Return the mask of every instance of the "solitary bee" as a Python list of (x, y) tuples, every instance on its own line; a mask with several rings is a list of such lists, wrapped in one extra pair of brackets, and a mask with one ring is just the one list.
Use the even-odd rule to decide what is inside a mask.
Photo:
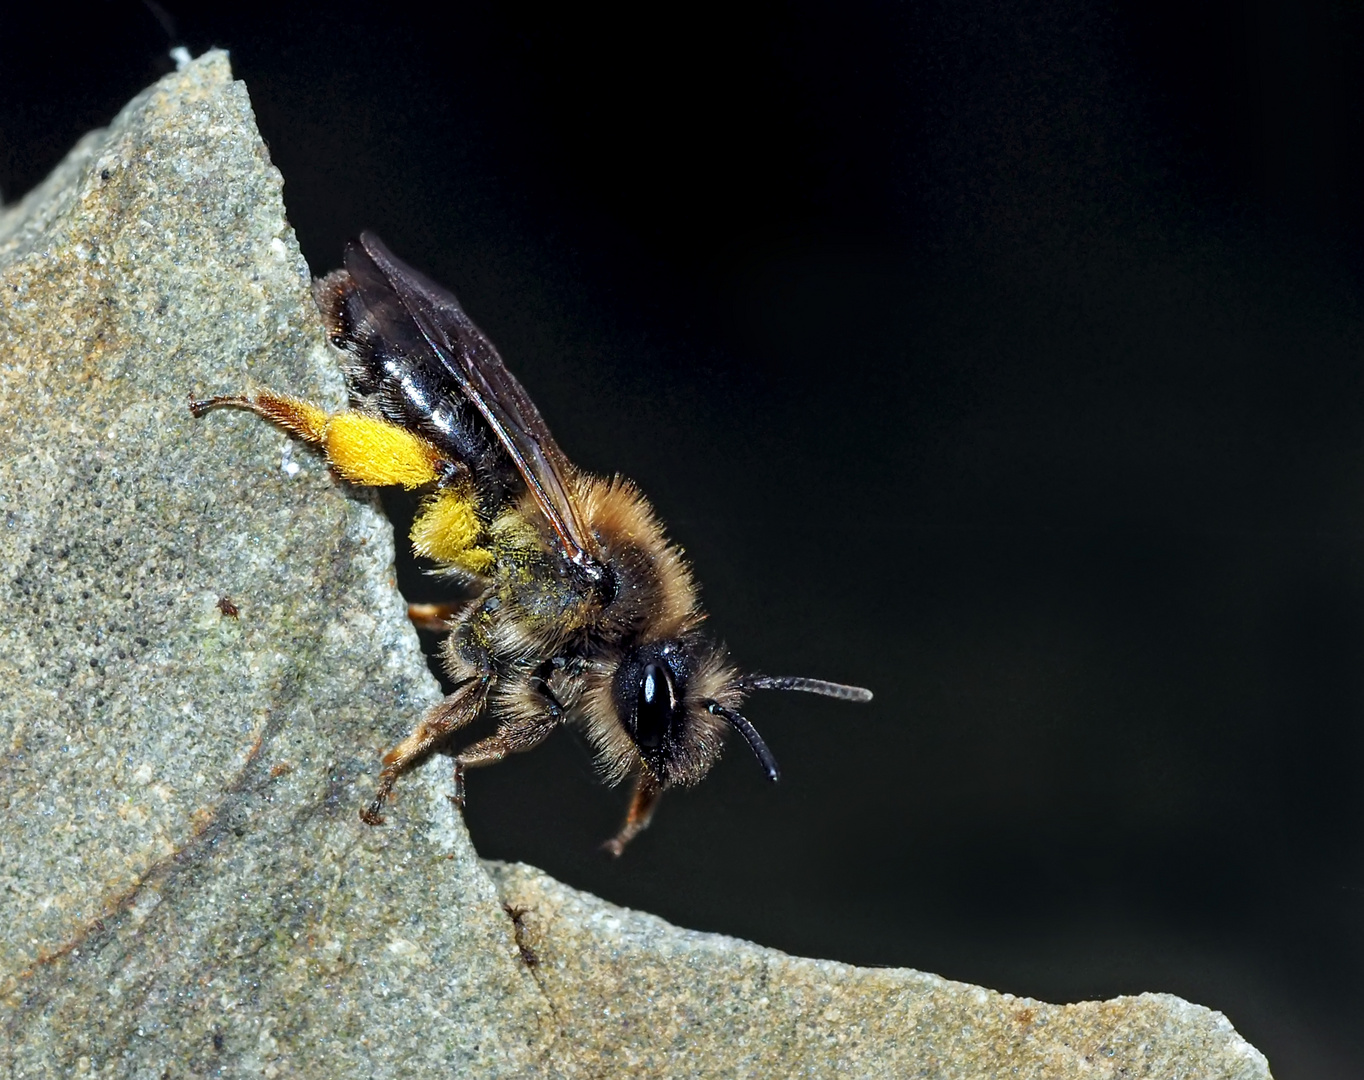
[(333, 343), (342, 350), (351, 409), (335, 414), (267, 389), (191, 402), (194, 416), (221, 405), (249, 409), (322, 451), (340, 477), (362, 485), (397, 485), (426, 492), (411, 530), (414, 550), (446, 572), (466, 579), (477, 596), (453, 613), (441, 656), (455, 690), (425, 714), (409, 736), (384, 756), (376, 796), (360, 817), (375, 826), (397, 777), (456, 732), (486, 713), (498, 723), (495, 732), (465, 748), (454, 757), (454, 802), (463, 808), (465, 771), (535, 747), (565, 721), (580, 727), (594, 747), (608, 783), (634, 775), (633, 797), (620, 832), (604, 846), (615, 856), (647, 825), (665, 788), (698, 783), (718, 758), (726, 728), (741, 734), (772, 781), (780, 776), (774, 756), (740, 709), (748, 692), (763, 689), (801, 690), (850, 701), (870, 701), (868, 690), (808, 678), (741, 675), (730, 663), (725, 650), (700, 633), (704, 617), (688, 567), (634, 484), (619, 477), (604, 479), (580, 473), (564, 456), (526, 392), (451, 294), (395, 258), (375, 235), (366, 233), (347, 247), (344, 268), (315, 283), (315, 296)]

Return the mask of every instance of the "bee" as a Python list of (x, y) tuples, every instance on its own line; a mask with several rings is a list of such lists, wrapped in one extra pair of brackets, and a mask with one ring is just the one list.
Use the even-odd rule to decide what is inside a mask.
[(870, 701), (868, 690), (815, 679), (739, 673), (723, 648), (702, 633), (704, 616), (689, 568), (641, 493), (629, 480), (586, 475), (567, 461), (528, 394), (451, 294), (396, 258), (375, 235), (366, 233), (347, 247), (343, 268), (315, 282), (315, 295), (331, 341), (341, 349), (351, 408), (336, 414), (266, 388), (190, 402), (195, 417), (223, 406), (250, 410), (321, 451), (339, 477), (359, 485), (395, 485), (425, 493), (410, 531), (415, 553), (467, 584), (474, 597), (452, 614), (440, 657), (454, 690), (425, 714), (409, 735), (383, 757), (376, 794), (360, 816), (370, 826), (383, 823), (382, 809), (398, 777), (481, 716), (495, 721), (495, 731), (454, 754), (453, 803), (464, 806), (465, 772), (534, 748), (562, 724), (580, 728), (596, 752), (603, 777), (612, 784), (633, 776), (633, 792), (624, 823), (604, 847), (615, 856), (648, 824), (665, 789), (700, 782), (718, 758), (726, 731), (738, 732), (772, 781), (779, 779), (777, 760), (741, 709), (747, 695), (756, 690), (798, 690), (849, 701)]

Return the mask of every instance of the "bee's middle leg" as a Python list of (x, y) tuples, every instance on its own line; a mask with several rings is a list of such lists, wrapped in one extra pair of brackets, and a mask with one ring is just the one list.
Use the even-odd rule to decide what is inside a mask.
[(470, 679), (427, 712), (415, 729), (397, 746), (384, 755), (378, 788), (372, 803), (359, 815), (366, 824), (374, 825), (383, 824), (382, 807), (398, 777), (451, 732), (470, 723), (481, 711), (486, 701), (490, 676), (485, 675)]
[(538, 746), (561, 722), (562, 714), (556, 709), (536, 714), (530, 717), (519, 717), (504, 722), (494, 734), (472, 744), (456, 756), (454, 766), (455, 793), (451, 800), (462, 810), (465, 802), (464, 774), (466, 769), (496, 764), (510, 754), (531, 750)]

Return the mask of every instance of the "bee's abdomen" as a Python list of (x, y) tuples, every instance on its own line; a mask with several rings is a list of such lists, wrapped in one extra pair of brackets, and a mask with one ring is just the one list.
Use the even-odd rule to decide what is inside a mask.
[(356, 407), (419, 433), (452, 461), (468, 467), (485, 509), (502, 505), (519, 486), (518, 473), (484, 421), (460, 393), (450, 376), (440, 368), (429, 347), (406, 312), (388, 309), (385, 297), (361, 294), (346, 271), (338, 271), (317, 282), (314, 291), (332, 342), (346, 354), (343, 366), (350, 395)]

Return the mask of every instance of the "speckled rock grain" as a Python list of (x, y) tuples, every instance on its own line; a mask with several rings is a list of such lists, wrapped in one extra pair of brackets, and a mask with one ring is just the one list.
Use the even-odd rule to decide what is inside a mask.
[[(535, 1073), (554, 1029), (541, 995), (521, 964), (497, 896), (432, 770), (412, 778), (386, 829), (365, 828), (355, 814), (371, 792), (378, 755), (437, 694), (392, 583), (392, 530), (365, 497), (339, 487), (316, 458), (248, 415), (224, 412), (196, 422), (186, 409), (189, 394), (236, 389), (255, 378), (340, 404), (343, 391), (309, 294), (309, 274), (282, 212), (281, 182), (256, 131), (246, 92), (221, 53), (208, 55), (135, 99), (106, 131), (87, 137), (52, 179), (0, 218), (0, 559), (6, 586), (0, 659), (0, 717), (9, 742), (0, 766), (5, 812), (0, 818), (0, 990), (6, 1003), (0, 1064), (11, 1076), (211, 1073), (322, 1076)], [(217, 607), (223, 595), (239, 608), (234, 619)]]
[(1268, 1077), (1266, 1062), (1220, 1015), (1162, 994), (1055, 1007), (904, 970), (868, 970), (791, 957), (729, 938), (686, 932), (573, 891), (530, 868), (481, 864), (444, 796), (449, 775), (436, 763), (405, 780), (386, 829), (359, 824), (379, 754), (437, 694), (392, 583), (392, 532), (367, 498), (337, 484), (316, 458), (250, 416), (225, 412), (194, 422), (185, 405), (190, 393), (227, 392), (253, 379), (339, 405), (343, 391), (309, 296), (307, 269), (284, 217), (280, 185), (224, 53), (210, 53), (138, 96), (106, 130), (89, 134), (39, 189), (0, 213), (0, 452), (0, 729), (9, 739), (0, 767), (0, 1069), (8, 1076), (771, 1076)]
[(1060, 1006), (1003, 994), (907, 969), (871, 969), (795, 957), (724, 936), (679, 930), (653, 916), (627, 911), (563, 885), (530, 866), (489, 864), (506, 902), (518, 915), (516, 936), (553, 1011), (560, 1043), (574, 1048), (559, 1061), (565, 1076), (614, 1075), (604, 1063), (629, 1076), (858, 1077), (925, 1076), (937, 1080), (1087, 1078), (1219, 1077), (1258, 1080), (1269, 1076), (1264, 1056), (1239, 1037), (1223, 1015), (1163, 993)]

